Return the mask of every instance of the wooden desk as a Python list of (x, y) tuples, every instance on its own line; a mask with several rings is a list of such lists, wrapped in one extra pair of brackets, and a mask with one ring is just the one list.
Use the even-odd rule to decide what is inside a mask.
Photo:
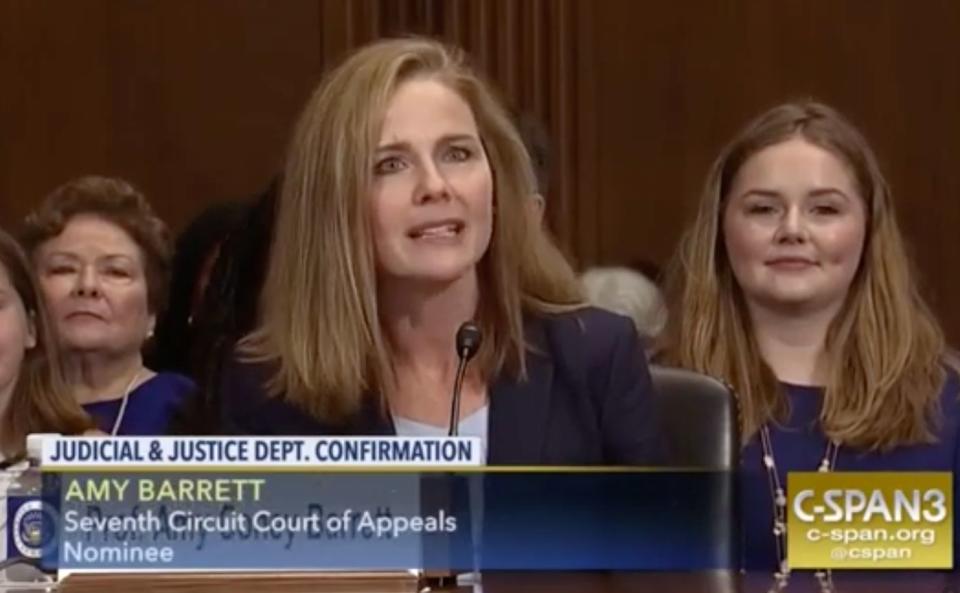
[[(631, 593), (640, 592), (663, 593), (768, 593), (773, 582), (771, 575), (763, 573), (745, 575), (730, 571), (711, 571), (695, 573), (517, 573), (484, 573), (483, 578), (483, 593)], [(960, 591), (958, 575), (879, 571), (871, 573), (848, 573), (834, 575), (834, 593), (939, 593)], [(784, 593), (820, 593), (821, 588), (811, 572), (803, 572), (793, 575)]]
[[(190, 575), (74, 575), (61, 584), (59, 591), (66, 593), (108, 593), (115, 591), (142, 593), (394, 593), (417, 593), (418, 585), (414, 580), (371, 574), (362, 579), (339, 580), (314, 574), (257, 574), (251, 575), (194, 574)], [(772, 583), (767, 574), (742, 574), (726, 571), (695, 573), (581, 573), (547, 572), (529, 573), (517, 572), (483, 573), (483, 593), (629, 593), (642, 592), (671, 593), (767, 593)], [(960, 591), (957, 576), (929, 573), (908, 573), (884, 571), (875, 573), (837, 574), (834, 580), (836, 593), (942, 593), (946, 591)], [(811, 573), (799, 573), (794, 575), (785, 593), (818, 593), (820, 589)], [(444, 590), (450, 593), (471, 593), (471, 588), (462, 587)], [(23, 593), (29, 590), (17, 589)]]

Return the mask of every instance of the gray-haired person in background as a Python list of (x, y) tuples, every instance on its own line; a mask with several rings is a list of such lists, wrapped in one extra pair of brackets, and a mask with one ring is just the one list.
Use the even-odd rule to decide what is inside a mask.
[(657, 337), (666, 325), (667, 317), (667, 308), (661, 290), (655, 282), (640, 272), (626, 267), (594, 267), (584, 272), (581, 278), (587, 300), (594, 306), (627, 316), (633, 320), (639, 334), (649, 341)]

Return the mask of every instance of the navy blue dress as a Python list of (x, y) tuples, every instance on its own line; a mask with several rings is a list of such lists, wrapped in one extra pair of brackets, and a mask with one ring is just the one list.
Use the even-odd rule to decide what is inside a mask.
[[(940, 397), (943, 416), (937, 443), (900, 447), (885, 453), (865, 453), (841, 447), (836, 462), (836, 471), (923, 471), (960, 472), (960, 380), (951, 370)], [(774, 570), (778, 563), (775, 540), (772, 530), (773, 506), (766, 469), (762, 462), (762, 451), (758, 435), (753, 438), (742, 451), (740, 478), (741, 513), (744, 543), (743, 549), (744, 567), (749, 570)], [(786, 489), (788, 471), (816, 471), (823, 458), (827, 442), (818, 422), (824, 391), (818, 387), (783, 385), (789, 398), (792, 414), (784, 426), (771, 425), (770, 430), (774, 457), (781, 482)], [(954, 473), (954, 491), (957, 492), (957, 473)]]
[[(130, 393), (127, 406), (118, 433), (119, 435), (144, 436), (165, 435), (175, 414), (195, 391), (196, 387), (192, 380), (180, 374), (163, 372), (156, 375), (140, 385)], [(112, 430), (121, 406), (122, 399), (111, 400), (84, 404), (83, 408), (93, 419), (99, 429), (109, 434)]]

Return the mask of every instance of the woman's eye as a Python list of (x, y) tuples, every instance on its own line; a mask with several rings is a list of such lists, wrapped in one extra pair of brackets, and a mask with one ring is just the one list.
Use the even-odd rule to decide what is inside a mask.
[(455, 147), (448, 148), (447, 155), (448, 160), (456, 162), (462, 162), (470, 159), (473, 153), (469, 149), (462, 147)]
[(397, 172), (404, 169), (406, 165), (403, 160), (398, 157), (393, 156), (387, 157), (380, 160), (375, 164), (374, 171), (376, 175), (384, 175)]
[(748, 207), (747, 212), (750, 214), (762, 215), (774, 213), (775, 209), (772, 205), (759, 204), (755, 204)]

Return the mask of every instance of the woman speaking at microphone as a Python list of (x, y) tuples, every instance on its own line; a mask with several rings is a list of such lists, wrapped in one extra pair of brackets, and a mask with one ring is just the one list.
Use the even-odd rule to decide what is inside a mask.
[[(362, 434), (445, 435), (453, 421), (461, 435), (482, 437), (490, 464), (646, 464), (655, 462), (659, 446), (652, 410), (652, 387), (639, 340), (628, 319), (584, 306), (573, 271), (530, 214), (527, 202), (536, 189), (530, 159), (506, 111), (455, 51), (427, 39), (382, 40), (357, 51), (323, 80), (301, 116), (289, 148), (258, 329), (241, 342), (235, 364), (224, 374), (222, 412), (228, 431), (251, 434)], [(452, 393), (459, 361), (454, 339), (462, 323), (473, 319), (483, 337), (463, 379), (459, 414), (451, 418)]]

